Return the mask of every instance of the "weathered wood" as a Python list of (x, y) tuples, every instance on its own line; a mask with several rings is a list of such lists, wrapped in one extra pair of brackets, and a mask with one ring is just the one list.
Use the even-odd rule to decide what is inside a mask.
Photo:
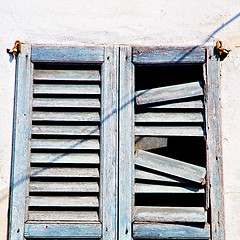
[(99, 192), (99, 186), (97, 182), (51, 182), (31, 181), (30, 186), (29, 188), (30, 192), (80, 192), (90, 192), (94, 193), (95, 192)]
[(144, 113), (141, 113), (135, 114), (135, 122), (199, 122), (199, 123), (204, 121), (203, 114), (200, 112), (191, 112), (193, 113), (187, 112), (188, 113), (182, 112), (183, 113), (177, 112), (148, 112)]
[(211, 220), (212, 240), (216, 240), (218, 239), (225, 240), (225, 229), (224, 231), (225, 221), (224, 194), (223, 187), (223, 169), (222, 150), (221, 119), (221, 110), (220, 87), (221, 86), (220, 79), (220, 59), (214, 55), (214, 48), (209, 48), (207, 52), (207, 75), (206, 90), (207, 88), (205, 105), (206, 109), (206, 120), (207, 142), (207, 152), (208, 180), (210, 187)]
[(200, 82), (191, 82), (189, 83), (181, 84), (163, 87), (150, 89), (142, 90), (136, 92), (136, 104), (139, 105), (154, 103), (158, 103), (166, 101), (180, 99), (192, 97), (199, 96), (203, 95), (203, 90)]
[(201, 137), (205, 135), (203, 128), (200, 126), (135, 126), (135, 133), (136, 135), (147, 136), (192, 136)]
[(147, 106), (148, 109), (202, 109), (204, 108), (204, 104), (202, 100), (196, 100), (194, 101), (181, 102), (173, 103), (166, 103), (161, 105)]
[(97, 112), (57, 112), (33, 111), (32, 116), (32, 120), (35, 121), (70, 121), (95, 122), (99, 122), (100, 120), (100, 114)]
[(32, 134), (41, 135), (75, 135), (82, 136), (86, 135), (91, 136), (98, 136), (100, 135), (99, 128), (98, 126), (82, 126), (56, 125), (33, 125), (32, 128)]
[(70, 164), (99, 164), (99, 154), (95, 153), (32, 153), (31, 156), (31, 163), (54, 163), (59, 164), (57, 163), (63, 164), (61, 163)]
[(33, 177), (62, 177), (71, 178), (71, 177), (78, 178), (76, 177), (83, 178), (98, 178), (99, 176), (99, 172), (98, 168), (82, 168), (62, 167), (31, 167), (30, 172), (30, 176)]
[(185, 179), (204, 184), (205, 183), (206, 169), (202, 167), (174, 159), (156, 154), (141, 150), (139, 150), (138, 152), (137, 150), (135, 157), (135, 161), (137, 165), (155, 170), (162, 172)]
[(32, 46), (32, 51), (31, 58), (32, 62), (37, 63), (41, 62), (60, 63), (101, 63), (103, 62), (104, 54), (104, 48), (102, 47), (81, 47), (59, 46), (40, 46), (34, 45), (36, 46)]
[(30, 119), (31, 107), (32, 86), (31, 75), (32, 65), (30, 62), (30, 46), (28, 45), (22, 44), (22, 51), (16, 58), (16, 70), (14, 106), (13, 134), (12, 145), (13, 146), (12, 153), (11, 179), (10, 190), (10, 201), (9, 205), (10, 209), (9, 216), (9, 239), (12, 240), (18, 239), (19, 240), (23, 240), (24, 223), (26, 219), (26, 203), (27, 189), (29, 177), (28, 175), (29, 171), (30, 139), (30, 133), (31, 117)]
[(28, 214), (28, 220), (31, 221), (77, 221), (75, 222), (84, 221), (99, 221), (98, 214), (98, 212), (96, 211), (29, 211)]
[(100, 149), (99, 140), (95, 139), (33, 139), (31, 140), (32, 148), (33, 149)]
[(101, 199), (100, 206), (100, 220), (103, 224), (102, 228), (104, 229), (102, 239), (105, 240), (117, 240), (118, 210), (118, 139), (118, 79), (119, 49), (116, 45), (115, 47), (106, 47), (105, 50), (104, 62), (102, 66), (102, 70), (101, 101), (102, 105), (101, 112), (101, 133), (100, 135), (101, 149), (100, 153), (101, 157), (100, 167), (101, 171), (100, 182), (101, 186), (100, 199)]
[(99, 85), (89, 85), (71, 84), (34, 84), (33, 91), (34, 94), (61, 94), (65, 95), (74, 94), (89, 95), (87, 94), (94, 95), (99, 95), (100, 93), (100, 89)]
[(205, 193), (205, 191), (203, 188), (201, 189), (193, 187), (177, 186), (160, 185), (154, 184), (139, 183), (135, 183), (135, 193), (187, 193), (196, 194)]
[(174, 63), (204, 63), (205, 61), (205, 48), (201, 47), (187, 47), (183, 48), (177, 47), (169, 47), (165, 48), (161, 47), (134, 47), (133, 50), (133, 61), (134, 63), (143, 64), (156, 64), (169, 63), (167, 64)]
[(33, 76), (34, 80), (44, 80), (44, 81), (48, 80), (52, 81), (52, 80), (71, 81), (100, 81), (100, 74), (99, 70), (45, 70), (35, 69), (33, 73)]
[(160, 223), (148, 224), (134, 223), (133, 226), (133, 238), (136, 239), (190, 239), (209, 239), (210, 237), (210, 225), (206, 223), (204, 226), (200, 225), (201, 226), (197, 225), (171, 224), (164, 224)]
[(148, 150), (152, 149), (159, 148), (167, 147), (168, 142), (168, 138), (160, 137), (146, 137), (136, 136), (135, 139), (135, 152), (138, 149), (144, 150)]
[(119, 221), (118, 239), (131, 240), (132, 238), (132, 225), (133, 215), (134, 197), (133, 193), (134, 183), (134, 161), (133, 163), (134, 155), (134, 66), (132, 63), (132, 57), (131, 48), (126, 46), (120, 46), (120, 88), (119, 95), (120, 93), (119, 102), (119, 146), (119, 214), (118, 223)]
[(187, 181), (171, 176), (166, 176), (168, 177), (154, 173), (149, 172), (137, 169), (135, 169), (135, 179), (149, 180), (160, 181), (167, 182), (180, 183), (184, 183)]
[(28, 221), (25, 225), (24, 234), (25, 238), (79, 238), (101, 238), (102, 234), (102, 227), (101, 223), (47, 223), (41, 223), (37, 224), (33, 223), (28, 223)]
[(100, 108), (100, 103), (99, 99), (89, 98), (34, 98), (33, 101), (33, 107), (39, 107), (37, 108), (44, 107), (55, 107), (74, 108)]
[(203, 207), (160, 207), (138, 206), (136, 207), (135, 208), (135, 221), (142, 222), (204, 222), (202, 223), (207, 222), (207, 213)]
[(98, 197), (96, 196), (70, 196), (72, 197), (67, 196), (63, 197), (55, 196), (54, 197), (50, 196), (30, 196), (29, 199), (29, 206), (32, 207), (97, 207), (99, 206)]

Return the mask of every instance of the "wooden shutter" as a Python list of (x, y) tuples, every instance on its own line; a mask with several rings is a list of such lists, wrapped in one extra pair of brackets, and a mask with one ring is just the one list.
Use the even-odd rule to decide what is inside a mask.
[[(210, 232), (211, 216), (209, 202), (209, 179), (208, 158), (206, 152), (207, 144), (205, 113), (205, 107), (207, 95), (207, 83), (205, 73), (206, 52), (204, 48), (191, 49), (183, 48), (145, 48), (141, 47), (130, 49), (123, 46), (120, 58), (121, 67), (120, 88), (120, 157), (119, 161), (120, 171), (127, 183), (119, 188), (120, 210), (119, 217), (120, 227), (119, 232), (123, 239), (131, 239), (131, 235), (136, 239), (211, 239)], [(186, 154), (194, 147), (197, 153), (190, 155)], [(131, 201), (124, 200), (124, 196), (129, 197)], [(124, 213), (129, 216), (128, 221), (124, 217)], [(128, 227), (131, 225), (130, 218), (134, 228)]]
[[(116, 218), (111, 217), (117, 210), (116, 205), (117, 197), (116, 193), (117, 139), (117, 70), (116, 63), (117, 53), (116, 48), (72, 47), (49, 47), (33, 46), (31, 54), (32, 76), (29, 80), (24, 76), (16, 80), (19, 82), (25, 78), (29, 89), (25, 89), (28, 94), (29, 101), (19, 100), (23, 106), (28, 106), (28, 113), (24, 114), (28, 120), (26, 124), (26, 134), (29, 138), (24, 138), (20, 141), (26, 141), (27, 149), (23, 159), (25, 171), (30, 173), (21, 181), (24, 191), (16, 207), (19, 208), (21, 204), (26, 214), (22, 212), (21, 223), (16, 220), (15, 212), (11, 214), (13, 223), (20, 224), (24, 222), (24, 231), (21, 225), (21, 232), (12, 230), (11, 239), (16, 239), (16, 234), (27, 239), (36, 238), (69, 238), (114, 239), (116, 228)], [(12, 198), (17, 199), (19, 194), (15, 189), (19, 183), (14, 180)], [(24, 51), (18, 61), (29, 58)], [(18, 118), (15, 118), (16, 132), (19, 132)], [(15, 163), (19, 165), (19, 157), (15, 157)], [(101, 231), (104, 226), (108, 226), (108, 231)], [(17, 175), (17, 166), (12, 174)], [(20, 95), (23, 89), (16, 89)]]

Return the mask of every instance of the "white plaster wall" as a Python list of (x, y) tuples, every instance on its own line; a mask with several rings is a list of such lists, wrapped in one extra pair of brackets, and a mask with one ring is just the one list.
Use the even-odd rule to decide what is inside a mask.
[(170, 0), (118, 0), (114, 1), (106, 0), (99, 1), (95, 0), (11, 0), (2, 0), (0, 6), (0, 117), (1, 135), (0, 144), (0, 239), (5, 240), (7, 232), (7, 221), (11, 150), (12, 122), (15, 69), (15, 61), (10, 61), (5, 49), (13, 47), (14, 42), (18, 39), (25, 43), (48, 44), (81, 45), (115, 44), (179, 46), (204, 44), (213, 45), (219, 39), (223, 41), (225, 47), (232, 50), (228, 58), (223, 61), (221, 65), (222, 113), (223, 149), (225, 197), (226, 229), (227, 240), (240, 240), (240, 150), (239, 146), (240, 140), (240, 113), (239, 109), (240, 103), (240, 4), (240, 0)]

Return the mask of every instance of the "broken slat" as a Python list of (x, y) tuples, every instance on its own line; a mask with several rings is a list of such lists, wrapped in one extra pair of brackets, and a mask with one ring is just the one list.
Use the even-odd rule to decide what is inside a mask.
[(97, 211), (29, 211), (28, 214), (28, 220), (31, 221), (76, 221), (97, 221), (99, 220), (98, 213)]
[(180, 183), (184, 183), (187, 181), (170, 176), (166, 176), (168, 177), (154, 173), (149, 172), (137, 169), (135, 169), (135, 179), (149, 180), (158, 181), (169, 182)]
[(63, 164), (61, 163), (68, 164), (99, 164), (99, 154), (95, 153), (32, 153), (31, 156), (31, 163), (58, 163)]
[(203, 95), (203, 90), (201, 86), (201, 83), (197, 81), (198, 82), (194, 82), (176, 85), (145, 90), (137, 91), (136, 94), (136, 104), (139, 105), (161, 102), (172, 100), (180, 99), (198, 96)]
[(29, 191), (32, 192), (80, 192), (78, 193), (83, 192), (99, 192), (99, 186), (97, 182), (57, 182), (31, 181)]
[(76, 135), (81, 136), (85, 135), (92, 136), (98, 136), (100, 135), (98, 126), (82, 126), (56, 125), (33, 125), (32, 128), (32, 134), (41, 135)]
[(150, 206), (152, 207), (146, 206), (136, 206), (135, 209), (135, 221), (144, 222), (204, 222), (202, 223), (207, 222), (207, 213), (203, 207), (162, 207)]
[(149, 224), (143, 223), (134, 223), (133, 226), (133, 238), (136, 239), (166, 239), (166, 235), (168, 239), (210, 239), (210, 225), (206, 223), (205, 224), (200, 226), (198, 225), (190, 225), (178, 224), (150, 223)]
[(32, 120), (35, 121), (76, 121), (89, 122), (87, 121), (94, 122), (99, 122), (100, 120), (100, 114), (97, 112), (53, 112), (37, 111), (33, 111), (32, 116)]
[(156, 154), (141, 150), (140, 150), (136, 152), (135, 159), (137, 165), (155, 170), (162, 172), (185, 179), (200, 183), (205, 184), (206, 169), (202, 167), (184, 162), (174, 159)]
[(34, 72), (33, 76), (34, 80), (55, 80), (74, 81), (100, 81), (100, 74), (98, 70), (34, 70)]
[(143, 113), (135, 114), (135, 122), (198, 122), (200, 123), (204, 121), (203, 116), (204, 115), (200, 112), (196, 112), (192, 113), (188, 112), (187, 113), (183, 112), (182, 113), (172, 112), (148, 112), (147, 113)]
[(167, 147), (168, 139), (163, 137), (144, 137), (136, 136), (135, 139), (135, 150), (140, 149), (144, 150), (148, 150), (158, 148), (162, 148)]
[(202, 127), (200, 126), (135, 126), (135, 135), (142, 136), (195, 136), (200, 137), (204, 136), (204, 131)]
[(100, 93), (100, 86), (98, 85), (92, 85), (72, 84), (34, 84), (33, 91), (34, 94), (62, 94), (66, 95), (71, 94), (80, 94), (84, 95), (88, 94), (93, 95), (99, 95)]
[(169, 103), (160, 105), (152, 106), (147, 106), (148, 109), (202, 109), (204, 108), (204, 104), (202, 100), (197, 100), (193, 101), (181, 102), (173, 103)]
[(31, 167), (30, 172), (30, 177), (63, 177), (70, 178), (72, 177), (77, 178), (98, 178), (99, 176), (99, 172), (98, 168), (78, 168), (60, 167)]
[(32, 148), (33, 149), (98, 149), (96, 150), (100, 149), (100, 147), (99, 140), (95, 139), (33, 139), (31, 140)]
[(32, 207), (97, 207), (99, 206), (98, 197), (96, 196), (70, 196), (72, 197), (67, 196), (61, 197), (57, 196), (51, 197), (53, 196), (30, 196), (29, 199), (29, 206)]
[(175, 186), (161, 185), (153, 184), (139, 183), (135, 183), (135, 193), (174, 193), (187, 193), (198, 194), (205, 193), (205, 191), (202, 187), (201, 189), (193, 187)]
[(100, 101), (99, 99), (87, 98), (86, 99), (82, 98), (81, 99), (79, 98), (34, 98), (33, 101), (33, 107), (39, 107), (37, 108), (44, 107), (52, 107), (71, 108), (100, 108)]

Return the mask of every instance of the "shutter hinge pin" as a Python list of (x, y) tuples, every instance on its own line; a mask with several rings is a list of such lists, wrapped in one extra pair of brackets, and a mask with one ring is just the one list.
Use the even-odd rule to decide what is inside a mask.
[(218, 40), (216, 43), (216, 48), (215, 46), (216, 53), (219, 57), (222, 62), (227, 56), (231, 50), (223, 49), (222, 45), (222, 41)]
[(17, 54), (21, 53), (21, 44), (20, 40), (16, 40), (14, 46), (14, 48), (12, 50), (8, 49), (7, 48), (7, 53), (15, 55), (19, 55)]

